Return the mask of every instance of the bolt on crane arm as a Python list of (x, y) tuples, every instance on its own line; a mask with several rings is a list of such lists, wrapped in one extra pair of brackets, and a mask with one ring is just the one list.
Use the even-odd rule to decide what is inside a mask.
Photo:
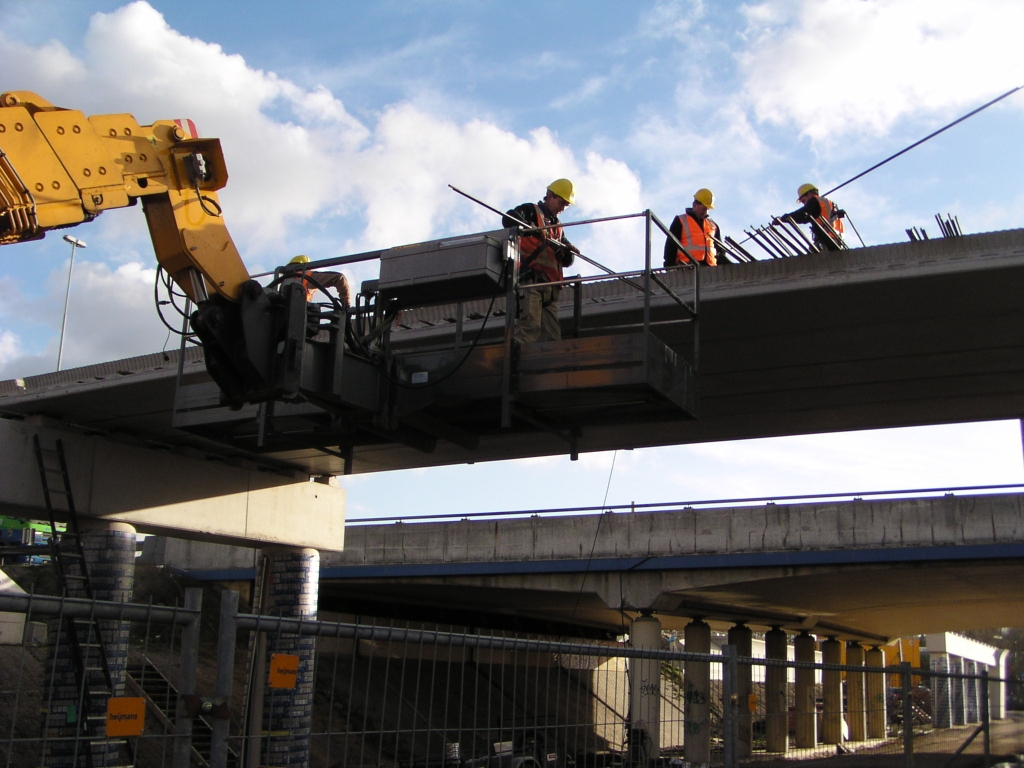
[(221, 217), (216, 191), (226, 185), (228, 176), (219, 139), (198, 139), (189, 121), (162, 120), (142, 127), (130, 113), (86, 116), (81, 111), (60, 108), (28, 90), (0, 93), (0, 245), (42, 238), (47, 231), (89, 222), (105, 210), (130, 206), (141, 199), (157, 260), (194, 303), (201, 304), (214, 294), (236, 303), (249, 275)]

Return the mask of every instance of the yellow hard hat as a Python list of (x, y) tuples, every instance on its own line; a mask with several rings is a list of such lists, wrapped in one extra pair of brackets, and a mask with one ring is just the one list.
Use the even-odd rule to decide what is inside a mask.
[(570, 204), (575, 204), (575, 195), (574, 184), (568, 179), (563, 178), (553, 181), (546, 189), (561, 198)]
[(298, 255), (291, 259), (288, 263), (291, 264), (305, 264), (310, 262), (310, 258), (305, 255)]
[(714, 196), (712, 190), (705, 188), (701, 188), (694, 193), (694, 200), (701, 203), (709, 209), (714, 209)]
[(800, 185), (798, 189), (798, 197), (797, 201), (799, 202), (799, 198), (810, 192), (817, 192), (817, 185), (810, 183), (805, 183)]

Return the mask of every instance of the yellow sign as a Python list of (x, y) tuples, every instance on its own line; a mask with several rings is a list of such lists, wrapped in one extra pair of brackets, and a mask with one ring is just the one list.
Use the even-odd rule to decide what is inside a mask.
[(299, 656), (290, 654), (276, 654), (271, 654), (269, 677), (268, 683), (270, 688), (281, 689), (294, 689), (296, 686), (299, 662)]
[(107, 702), (106, 737), (137, 736), (142, 735), (145, 725), (145, 699), (137, 697), (110, 697)]

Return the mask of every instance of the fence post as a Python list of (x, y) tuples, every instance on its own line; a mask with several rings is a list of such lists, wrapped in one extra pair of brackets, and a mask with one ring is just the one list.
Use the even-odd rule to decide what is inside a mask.
[(724, 768), (738, 768), (738, 743), (739, 739), (738, 716), (738, 710), (739, 706), (737, 681), (738, 677), (738, 669), (736, 649), (735, 645), (729, 644), (722, 646), (723, 664), (723, 682), (722, 697)]
[(911, 667), (909, 662), (900, 662), (900, 677), (902, 701), (903, 734), (904, 764), (905, 768), (913, 768), (914, 763), (913, 750), (913, 691), (910, 671)]
[(990, 768), (991, 764), (990, 716), (989, 682), (989, 672), (986, 664), (982, 677), (979, 681), (982, 687), (981, 694), (981, 719), (983, 728), (984, 768)]
[[(200, 618), (198, 614), (184, 629), (181, 642), (180, 676), (175, 719), (175, 733), (172, 766), (176, 768), (189, 768), (191, 761), (192, 718), (187, 713), (187, 698), (195, 694), (196, 677), (200, 634)], [(201, 588), (187, 588), (185, 598), (185, 608), (197, 611), (201, 609), (202, 593)]]
[(236, 640), (236, 628), (235, 617), (238, 611), (239, 593), (233, 590), (224, 590), (221, 594), (221, 601), (216, 674), (215, 705), (212, 727), (210, 768), (227, 768), (228, 742), (230, 724), (230, 705), (232, 694)]

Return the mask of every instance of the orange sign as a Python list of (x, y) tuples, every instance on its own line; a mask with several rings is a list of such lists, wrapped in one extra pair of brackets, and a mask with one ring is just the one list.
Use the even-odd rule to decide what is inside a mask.
[(142, 735), (145, 725), (145, 699), (137, 697), (110, 697), (107, 702), (106, 737), (137, 736)]
[(296, 685), (299, 662), (299, 656), (290, 654), (276, 654), (271, 654), (268, 684), (270, 688), (281, 689), (294, 689)]

